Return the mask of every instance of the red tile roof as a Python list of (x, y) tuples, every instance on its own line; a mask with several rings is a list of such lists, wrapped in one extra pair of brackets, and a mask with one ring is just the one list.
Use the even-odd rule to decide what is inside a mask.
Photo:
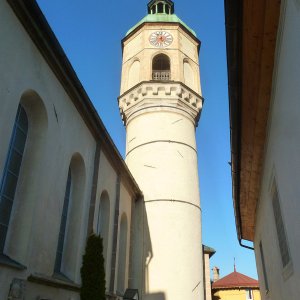
[(239, 273), (235, 271), (234, 272), (224, 277), (217, 281), (212, 284), (212, 289), (222, 289), (222, 288), (226, 289), (233, 288), (246, 288), (250, 287), (255, 288), (259, 288), (259, 284), (258, 280), (256, 280), (240, 273)]

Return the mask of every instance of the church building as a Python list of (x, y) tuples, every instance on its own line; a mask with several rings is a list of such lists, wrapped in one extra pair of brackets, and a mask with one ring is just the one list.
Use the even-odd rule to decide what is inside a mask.
[[(92, 233), (103, 236), (107, 299), (122, 299), (127, 290), (138, 291), (139, 299), (152, 300), (202, 300), (206, 299), (204, 283), (209, 281), (209, 272), (204, 272), (201, 227), (201, 213), (195, 132), (199, 120), (203, 102), (199, 70), (199, 56), (200, 42), (195, 32), (176, 16), (172, 0), (153, 0), (148, 3), (146, 17), (129, 30), (122, 41), (123, 56), (121, 90), (118, 100), (121, 117), (126, 128), (126, 151), (124, 160), (118, 151), (36, 1), (5, 0), (0, 2), (0, 50), (0, 223), (0, 299), (78, 300), (81, 282), (80, 270), (87, 237)], [(209, 258), (215, 251), (209, 250), (205, 262), (209, 265)]]

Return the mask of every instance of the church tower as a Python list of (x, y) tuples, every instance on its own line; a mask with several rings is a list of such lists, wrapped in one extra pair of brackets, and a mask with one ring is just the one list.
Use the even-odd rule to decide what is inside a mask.
[[(199, 70), (199, 51), (200, 43), (194, 31), (190, 28), (175, 15), (173, 0), (153, 0), (148, 3), (148, 15), (129, 31), (122, 42), (123, 54), (121, 93), (119, 104), (121, 115), (127, 131), (126, 154), (126, 162), (144, 194), (144, 215), (135, 235), (133, 243), (141, 254), (143, 262), (142, 267), (130, 266), (132, 281), (128, 285), (132, 285), (141, 280), (142, 299), (165, 300), (204, 300), (201, 224), (201, 213), (195, 132), (202, 107), (202, 101)], [(132, 261), (138, 257), (133, 257)]]

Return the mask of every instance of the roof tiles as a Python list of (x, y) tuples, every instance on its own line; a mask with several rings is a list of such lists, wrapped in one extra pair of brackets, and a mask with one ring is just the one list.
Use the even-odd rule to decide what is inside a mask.
[(235, 270), (234, 272), (224, 277), (217, 281), (212, 284), (212, 289), (219, 289), (226, 288), (224, 289), (235, 288), (244, 288), (246, 287), (259, 288), (259, 284), (258, 280), (256, 280), (240, 273)]

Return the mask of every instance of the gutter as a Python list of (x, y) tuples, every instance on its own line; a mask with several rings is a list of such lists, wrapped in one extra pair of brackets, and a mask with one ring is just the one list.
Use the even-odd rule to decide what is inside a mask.
[(224, 6), (225, 6), (226, 41), (227, 60), (228, 70), (229, 109), (230, 111), (230, 125), (231, 147), (231, 161), (232, 185), (233, 199), (238, 239), (241, 246), (248, 248), (242, 244), (242, 222), (240, 210), (240, 172), (241, 168), (240, 164), (241, 154), (241, 118), (242, 82), (242, 36), (243, 8), (243, 2), (239, 0), (225, 0)]
[(245, 245), (242, 243), (242, 239), (239, 239), (239, 242), (240, 246), (249, 250), (254, 250), (252, 251), (256, 250), (252, 247)]

